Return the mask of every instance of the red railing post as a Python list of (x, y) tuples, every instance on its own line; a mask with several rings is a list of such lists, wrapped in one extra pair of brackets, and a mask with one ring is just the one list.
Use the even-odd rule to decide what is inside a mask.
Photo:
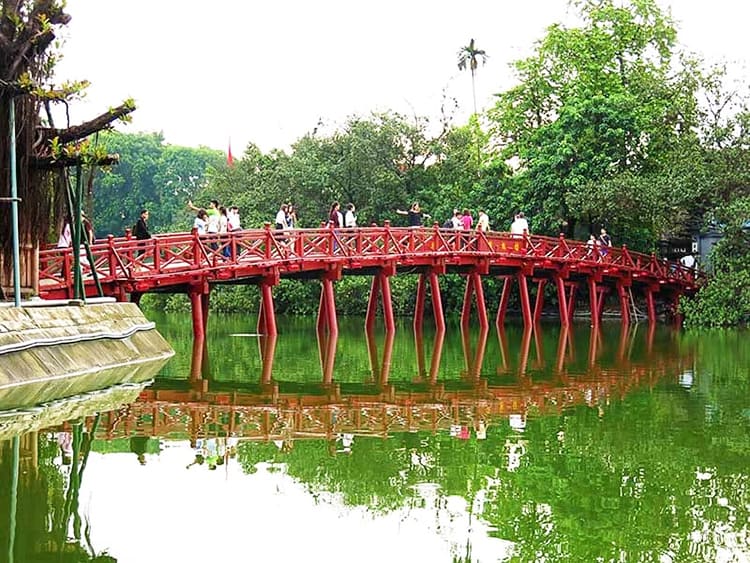
[(391, 225), (390, 220), (384, 220), (384, 243), (383, 248), (384, 254), (388, 255), (390, 253), (389, 249), (390, 245), (390, 229)]
[(271, 226), (270, 222), (264, 222), (265, 240), (265, 251), (264, 256), (267, 260), (271, 258), (271, 252), (273, 241), (273, 236), (271, 233)]
[(160, 247), (159, 243), (160, 239), (154, 237), (152, 238), (153, 254), (153, 264), (155, 273), (160, 273), (161, 265)]
[(107, 238), (108, 250), (108, 269), (110, 278), (114, 279), (116, 276), (115, 252), (114, 241), (114, 236), (110, 233)]
[(193, 236), (193, 264), (196, 266), (200, 266), (201, 262), (201, 244), (200, 237), (196, 228), (193, 228), (191, 232)]

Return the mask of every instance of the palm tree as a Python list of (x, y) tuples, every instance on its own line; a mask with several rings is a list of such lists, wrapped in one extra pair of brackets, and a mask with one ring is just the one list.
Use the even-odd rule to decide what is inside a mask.
[(484, 50), (477, 49), (475, 45), (475, 40), (472, 38), (467, 46), (462, 47), (458, 53), (458, 66), (459, 70), (464, 70), (468, 67), (471, 73), (474, 114), (478, 113), (477, 112), (475, 86), (475, 74), (480, 60), (484, 65), (488, 56)]

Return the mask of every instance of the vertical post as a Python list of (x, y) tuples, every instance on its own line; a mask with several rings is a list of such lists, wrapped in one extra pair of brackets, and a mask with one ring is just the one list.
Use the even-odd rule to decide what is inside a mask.
[(192, 322), (194, 338), (203, 340), (205, 338), (204, 319), (202, 308), (203, 301), (201, 293), (196, 289), (190, 289), (189, 294), (191, 304)]
[(536, 296), (533, 316), (534, 324), (538, 323), (540, 319), (544, 303), (544, 289), (546, 285), (547, 281), (543, 279), (538, 281), (537, 288), (537, 292)]
[(443, 346), (444, 342), (445, 330), (438, 330), (435, 334), (432, 353), (430, 369), (430, 383), (434, 385), (436, 383), (441, 359)]
[(261, 283), (262, 304), (261, 304), (264, 320), (264, 334), (267, 336), (277, 336), (277, 327), (275, 317), (272, 288), (272, 284), (267, 282)]
[[(481, 276), (478, 272), (474, 272), (473, 275), (475, 279), (474, 284), (474, 290), (476, 298), (479, 321), (480, 326), (483, 330), (488, 329), (489, 325), (486, 304), (483, 289)], [(478, 235), (484, 237), (483, 233), (480, 232)]]
[(377, 276), (381, 278), (380, 282), (381, 294), (383, 302), (383, 311), (384, 315), (386, 332), (389, 334), (395, 332), (395, 322), (393, 310), (391, 291), (389, 277), (381, 271)]
[(473, 275), (469, 274), (466, 279), (466, 282), (463, 300), (461, 316), (461, 326), (464, 331), (468, 330), (470, 324), (471, 306), (471, 302), (474, 291), (474, 279)]
[(589, 294), (589, 298), (591, 314), (591, 323), (592, 327), (599, 327), (599, 308), (598, 299), (597, 286), (596, 282), (593, 277), (589, 277), (588, 280)]
[(16, 155), (16, 134), (15, 111), (15, 103), (12, 93), (9, 97), (9, 155), (11, 194), (12, 233), (13, 263), (14, 303), (15, 307), (20, 307), (21, 301), (20, 258), (19, 220)]
[(367, 331), (373, 331), (376, 319), (378, 299), (381, 287), (380, 284), (380, 277), (376, 275), (372, 279), (370, 294), (368, 299), (367, 314), (366, 312), (365, 326)]
[(426, 291), (425, 274), (421, 273), (418, 278), (416, 299), (413, 323), (415, 333), (422, 330), (423, 326), (424, 311), (424, 307)]
[(496, 326), (499, 331), (503, 327), (511, 290), (513, 282), (513, 278), (510, 276), (505, 276), (498, 309), (496, 319)]
[(563, 278), (559, 274), (554, 277), (557, 288), (560, 321), (561, 327), (568, 327), (570, 320), (568, 315), (569, 309), (566, 300), (566, 291)]
[(525, 329), (531, 329), (533, 322), (528, 289), (527, 280), (525, 274), (520, 271), (516, 276), (516, 277), (519, 284), (520, 298)]
[(629, 306), (629, 301), (628, 294), (625, 287), (624, 283), (620, 280), (618, 280), (617, 285), (617, 290), (620, 304), (621, 314), (621, 321), (623, 325), (628, 325), (630, 321)]
[(572, 322), (575, 312), (577, 295), (578, 283), (573, 283), (570, 287), (570, 292), (568, 296), (568, 320)]
[(444, 315), (437, 273), (434, 270), (429, 273), (430, 280), (432, 304), (433, 308), (433, 313), (435, 320), (436, 327), (438, 331), (445, 331), (445, 324)]
[(333, 337), (338, 336), (338, 328), (336, 311), (335, 306), (335, 297), (333, 280), (327, 279), (323, 280), (326, 297), (326, 308), (329, 334)]
[(647, 305), (647, 313), (649, 324), (654, 324), (656, 321), (656, 313), (653, 290), (650, 286), (645, 288), (645, 293)]

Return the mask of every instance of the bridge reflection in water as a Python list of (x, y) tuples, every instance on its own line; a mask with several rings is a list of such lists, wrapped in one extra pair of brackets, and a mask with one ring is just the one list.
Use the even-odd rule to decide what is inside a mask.
[[(463, 332), (464, 368), (457, 379), (442, 382), (437, 378), (445, 332), (435, 334), (429, 359), (426, 354), (423, 334), (416, 332), (417, 372), (410, 381), (390, 381), (393, 338), (387, 332), (381, 347), (372, 331), (368, 333), (367, 343), (371, 370), (370, 382), (333, 382), (335, 335), (319, 335), (321, 380), (317, 383), (284, 382), (273, 378), (276, 337), (258, 338), (262, 369), (257, 383), (238, 383), (214, 380), (206, 370), (206, 348), (194, 347), (191, 374), (186, 380), (162, 379), (143, 391), (135, 403), (101, 415), (96, 437), (106, 439), (141, 436), (196, 440), (208, 437), (232, 437), (253, 441), (332, 439), (341, 434), (387, 437), (391, 433), (425, 431), (450, 431), (455, 425), (482, 430), (499, 421), (518, 420), (581, 405), (603, 410), (610, 401), (622, 399), (631, 389), (653, 386), (662, 377), (675, 378), (693, 362), (690, 354), (652, 354), (654, 327), (641, 333), (623, 327), (615, 350), (603, 357), (601, 332), (595, 329), (590, 332), (584, 363), (577, 357), (573, 331), (561, 328), (554, 356), (545, 356), (541, 331), (524, 331), (520, 337), (520, 350), (514, 362), (508, 355), (509, 340), (504, 330), (499, 332), (500, 361), (491, 375), (483, 367), (488, 331), (481, 331), (473, 339), (467, 330)], [(636, 361), (629, 358), (635, 344), (644, 351)]]

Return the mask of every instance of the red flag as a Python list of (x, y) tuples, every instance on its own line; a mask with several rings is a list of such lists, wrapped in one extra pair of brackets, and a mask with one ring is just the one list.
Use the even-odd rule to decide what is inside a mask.
[(234, 161), (231, 148), (231, 140), (230, 140), (228, 145), (227, 162), (228, 166), (232, 167), (233, 165), (233, 161)]

